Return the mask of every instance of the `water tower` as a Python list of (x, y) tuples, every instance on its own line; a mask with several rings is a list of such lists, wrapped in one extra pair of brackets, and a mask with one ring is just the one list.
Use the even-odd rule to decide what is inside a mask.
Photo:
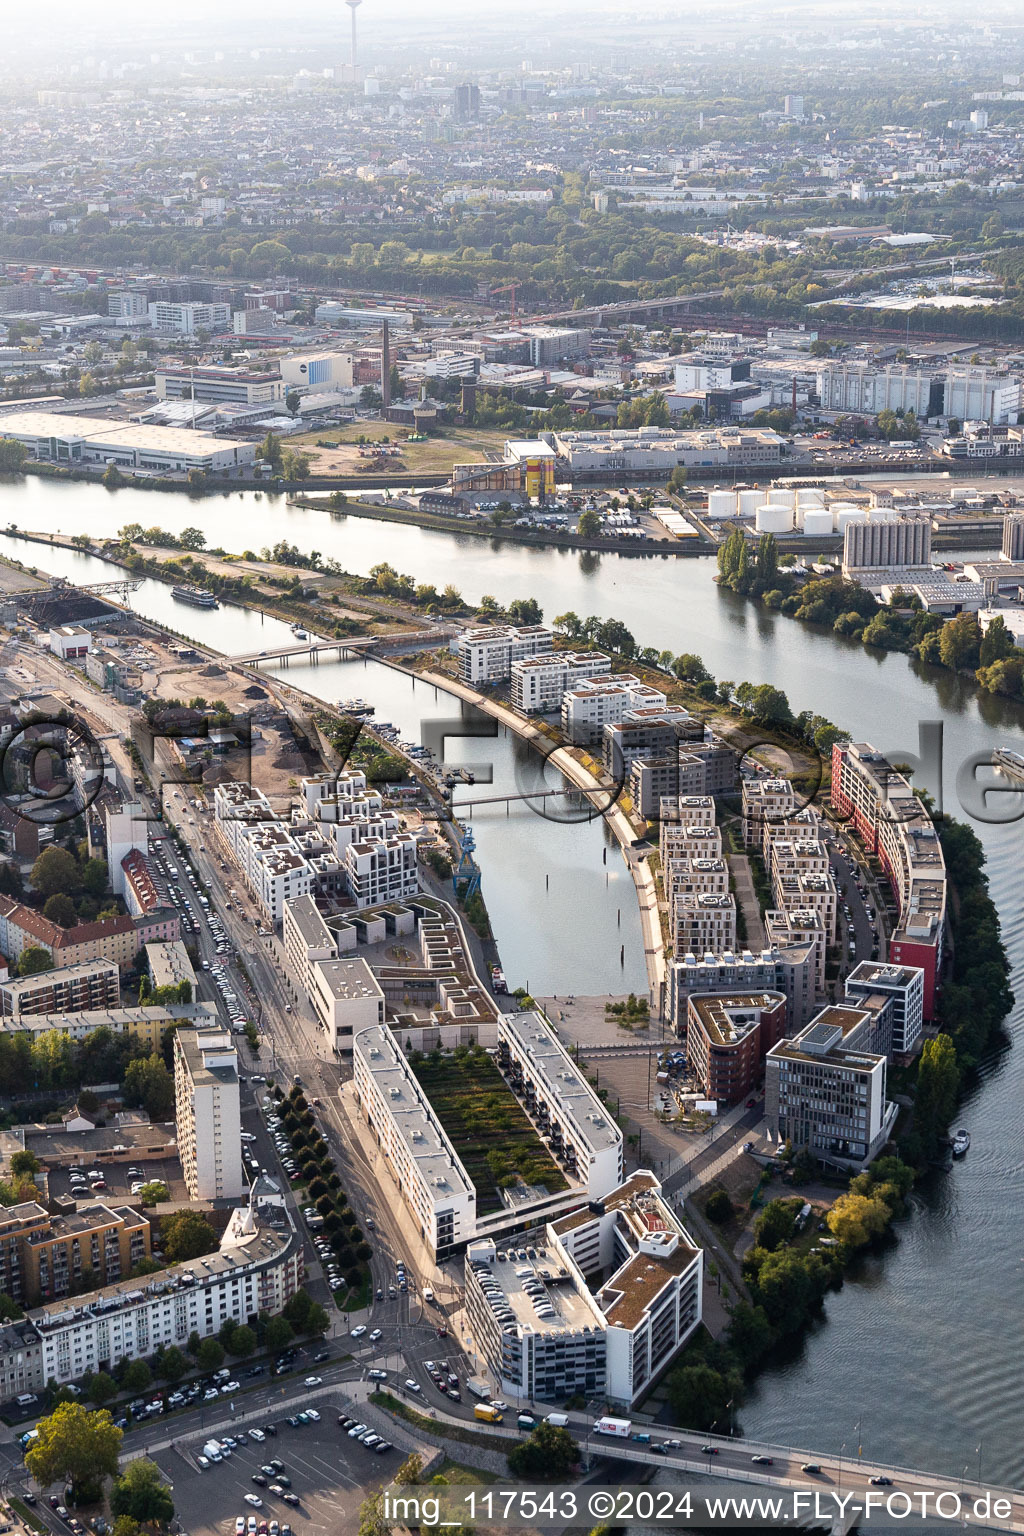
[(357, 43), (356, 12), (363, 0), (343, 0), (350, 10), (351, 16), (351, 68), (354, 74), (357, 64)]

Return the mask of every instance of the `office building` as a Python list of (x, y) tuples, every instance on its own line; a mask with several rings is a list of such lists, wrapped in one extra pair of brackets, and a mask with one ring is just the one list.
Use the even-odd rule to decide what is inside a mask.
[(312, 963), (312, 985), (308, 995), (321, 1027), (325, 1031), (332, 1050), (337, 1054), (351, 1052), (353, 1039), (357, 1032), (373, 1025), (383, 1025), (385, 1021), (385, 1002), (384, 993), (366, 961), (360, 958), (325, 958)]
[(227, 1029), (215, 1027), (176, 1030), (173, 1037), (176, 1120), (180, 1160), (191, 1200), (239, 1199), (244, 1188), (240, 1146), (240, 1091), (237, 1056)]
[(683, 432), (651, 427), (635, 429), (613, 429), (609, 431), (559, 431), (554, 434), (558, 454), (571, 473), (604, 472), (611, 476), (631, 472), (653, 476), (668, 475), (675, 467), (707, 467), (773, 464), (781, 461), (782, 439), (770, 429), (738, 428), (710, 428), (699, 431)]
[(767, 992), (712, 994), (691, 993), (687, 1000), (687, 1061), (699, 1085), (708, 1099), (732, 1103), (746, 1097), (760, 1082), (766, 1052), (785, 1036), (787, 1015), (786, 999), (782, 992)]
[(230, 304), (221, 302), (207, 303), (196, 301), (177, 302), (166, 300), (161, 300), (148, 305), (150, 324), (157, 330), (182, 335), (192, 335), (201, 330), (217, 332), (231, 329), (232, 321)]
[(284, 386), (280, 372), (276, 368), (263, 370), (227, 365), (210, 365), (195, 367), (165, 365), (154, 372), (157, 399), (189, 398), (197, 401), (251, 406), (276, 404), (284, 399)]
[(922, 801), (914, 794), (906, 777), (895, 770), (885, 757), (867, 743), (844, 743), (833, 746), (832, 761), (831, 802), (835, 812), (847, 819), (869, 850), (877, 854), (885, 869), (900, 913), (888, 944), (888, 961), (923, 970), (923, 1017), (926, 1022), (934, 1016), (935, 995), (942, 964), (946, 914), (946, 871), (937, 831)]
[(149, 309), (147, 296), (144, 290), (137, 291), (129, 290), (108, 291), (107, 298), (107, 316), (119, 324), (149, 325)]
[(862, 580), (866, 573), (894, 568), (907, 571), (931, 572), (931, 518), (926, 514), (891, 517), (869, 516), (868, 520), (851, 522), (845, 529), (842, 569), (844, 577), (851, 580)]
[(795, 1151), (805, 1149), (826, 1164), (844, 1169), (866, 1165), (881, 1151), (890, 1136), (898, 1108), (886, 1099), (886, 1056), (847, 1045), (846, 1037), (863, 1026), (866, 1015), (856, 1008), (826, 1007), (795, 1038), (782, 1040), (768, 1051), (765, 1061), (765, 1116), (772, 1138), (781, 1144), (790, 1141)]
[(850, 1003), (865, 1006), (868, 999), (875, 997), (889, 998), (892, 1003), (892, 1029), (891, 1054), (897, 1057), (907, 1057), (914, 1053), (922, 1032), (924, 1015), (924, 991), (925, 973), (921, 967), (868, 960), (860, 962), (845, 978), (845, 996)]
[(462, 631), (455, 645), (459, 660), (459, 675), (464, 684), (486, 685), (510, 679), (513, 662), (553, 652), (553, 633), (549, 628), (538, 626), (490, 626)]
[(488, 1238), (469, 1245), (465, 1270), (467, 1315), (475, 1338), (506, 1396), (562, 1404), (568, 1397), (601, 1398), (621, 1409), (630, 1409), (670, 1365), (701, 1322), (703, 1255), (661, 1193), (661, 1187), (651, 1172), (641, 1170), (598, 1202), (579, 1208), (520, 1238), (516, 1246), (506, 1247)]
[(20, 978), (9, 978), (0, 984), (0, 1016), (16, 1020), (28, 1015), (66, 1013), (118, 1007), (120, 999), (120, 973), (117, 963), (105, 960), (92, 960)]

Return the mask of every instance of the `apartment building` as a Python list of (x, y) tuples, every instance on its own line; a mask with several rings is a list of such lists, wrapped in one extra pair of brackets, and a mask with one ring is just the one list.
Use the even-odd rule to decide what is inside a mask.
[(765, 1059), (765, 1116), (772, 1138), (809, 1151), (826, 1163), (844, 1168), (865, 1166), (883, 1149), (895, 1122), (898, 1107), (886, 1099), (886, 1055), (849, 1046), (846, 1038), (865, 1025), (864, 1011), (853, 1008), (825, 1007), (802, 1032), (771, 1047)]
[(759, 1084), (767, 1051), (785, 1036), (787, 1016), (786, 997), (779, 991), (714, 994), (691, 993), (687, 1000), (687, 1059), (697, 1081), (707, 1098), (734, 1104), (745, 1097)]
[(30, 1312), (26, 1320), (40, 1340), (41, 1386), (52, 1380), (60, 1384), (76, 1381), (88, 1372), (111, 1371), (121, 1359), (144, 1359), (172, 1345), (183, 1349), (193, 1331), (203, 1338), (215, 1336), (225, 1324), (253, 1324), (261, 1313), (277, 1314), (301, 1285), (304, 1272), (302, 1247), (281, 1206), (246, 1207), (233, 1211), (217, 1253), (174, 1266), (146, 1279), (123, 1281), (73, 1301), (54, 1302)]
[(10, 978), (0, 984), (0, 1016), (12, 1019), (39, 1014), (69, 1013), (117, 1007), (120, 1000), (120, 973), (117, 963), (105, 960), (92, 960), (21, 978)]
[(832, 749), (831, 806), (849, 822), (870, 851), (877, 853), (892, 887), (900, 915), (889, 941), (887, 958), (892, 963), (921, 969), (924, 973), (923, 1020), (932, 1019), (943, 954), (946, 911), (946, 874), (941, 846), (935, 826), (921, 800), (914, 794), (906, 777), (895, 770), (885, 757), (867, 743), (838, 743)]
[(681, 857), (670, 860), (663, 868), (663, 878), (665, 891), (671, 905), (679, 895), (703, 892), (714, 895), (726, 895), (730, 886), (728, 866), (724, 859), (713, 857), (687, 858)]
[(794, 814), (797, 808), (796, 798), (790, 782), (783, 778), (743, 778), (741, 788), (744, 846), (763, 849), (768, 830)]
[(605, 768), (618, 781), (626, 782), (633, 762), (639, 758), (670, 755), (677, 751), (680, 745), (703, 742), (705, 734), (703, 722), (695, 718), (682, 706), (666, 705), (662, 707), (632, 707), (625, 711), (621, 722), (605, 724), (602, 733), (602, 757)]
[(561, 710), (564, 693), (587, 679), (607, 675), (611, 659), (599, 652), (553, 651), (549, 653), (518, 658), (512, 661), (510, 671), (510, 696), (512, 705), (524, 713), (548, 713)]
[(359, 909), (405, 899), (417, 894), (419, 887), (416, 838), (410, 833), (399, 833), (383, 839), (369, 839), (350, 843), (344, 850), (344, 869), (350, 895)]
[[(150, 925), (124, 914), (65, 929), (47, 919), (40, 913), (5, 896), (0, 896), (0, 950), (13, 963), (27, 947), (39, 947), (48, 950), (57, 966), (64, 968), (95, 960), (110, 961), (123, 971), (133, 966), (140, 945), (153, 936), (147, 931)], [(162, 916), (157, 912), (152, 919), (158, 926), (177, 925), (177, 919), (170, 912)]]
[(180, 987), (185, 983), (190, 989), (191, 999), (196, 999), (197, 978), (184, 942), (178, 940), (171, 942), (150, 942), (145, 947), (145, 957), (153, 990), (165, 987)]
[(26, 1034), (35, 1039), (56, 1032), (74, 1040), (82, 1040), (98, 1029), (106, 1029), (115, 1034), (131, 1034), (150, 1052), (160, 1049), (162, 1038), (167, 1029), (183, 1023), (216, 1021), (216, 1005), (212, 1003), (194, 1003), (181, 1005), (117, 1008), (61, 1013), (23, 1014), (17, 1018), (0, 1018), (0, 1034)]
[(334, 1053), (351, 1053), (354, 1035), (362, 1029), (385, 1023), (385, 998), (384, 993), (368, 963), (360, 958), (324, 958), (311, 963), (312, 983), (308, 995), (321, 1027), (326, 1033)]
[(78, 1294), (95, 1286), (128, 1279), (134, 1266), (151, 1254), (150, 1222), (130, 1206), (115, 1206), (99, 1203), (80, 1206), (76, 1211), (49, 1217), (46, 1226), (32, 1225), (21, 1241), (22, 1293), (29, 1307)]
[(0, 1292), (9, 1296), (20, 1305), (26, 1302), (24, 1246), (31, 1232), (49, 1232), (51, 1217), (45, 1207), (34, 1201), (26, 1201), (0, 1210)]
[(310, 894), (313, 882), (313, 872), (304, 854), (293, 846), (266, 846), (264, 831), (252, 833), (250, 844), (252, 852), (249, 879), (251, 891), (268, 919), (275, 928), (281, 925), (287, 903)]
[(623, 1168), (623, 1136), (608, 1111), (542, 1017), (533, 1011), (499, 1016), (497, 1063), (561, 1162), (568, 1176), (581, 1184), (591, 1199), (598, 1200), (621, 1181)]
[(462, 631), (454, 645), (459, 661), (459, 676), (465, 684), (486, 685), (510, 679), (513, 662), (553, 652), (553, 633), (548, 627), (538, 626), (489, 626)]
[(8, 1402), (24, 1394), (35, 1394), (45, 1386), (42, 1370), (42, 1349), (39, 1335), (28, 1320), (7, 1320), (0, 1323), (0, 1400)]
[(507, 1247), (488, 1239), (471, 1244), (466, 1256), (466, 1307), (473, 1334), (499, 1381), (501, 1392), (522, 1399), (560, 1403), (570, 1396), (599, 1397), (628, 1410), (673, 1361), (701, 1321), (703, 1256), (661, 1194), (661, 1187), (651, 1172), (639, 1171), (600, 1201), (559, 1217)]
[(605, 725), (621, 723), (631, 711), (640, 708), (665, 708), (667, 700), (663, 692), (632, 675), (615, 676), (596, 674), (589, 678), (575, 679), (567, 684), (561, 703), (561, 721), (563, 730), (572, 742), (580, 745), (601, 741)]
[(316, 962), (334, 959), (337, 955), (337, 939), (325, 922), (312, 896), (307, 894), (285, 903), (282, 936), (289, 965), (306, 996), (311, 996), (313, 988), (313, 968)]
[(670, 805), (680, 797), (704, 794), (708, 785), (707, 766), (701, 758), (680, 749), (677, 754), (647, 758), (636, 757), (630, 765), (627, 783), (627, 789), (635, 810), (646, 820), (660, 820), (665, 805)]
[(782, 950), (793, 948), (809, 949), (810, 955), (814, 999), (822, 999), (825, 995), (826, 959), (827, 938), (824, 923), (819, 909), (794, 907), (771, 910), (764, 913), (764, 923), (767, 943), (772, 947)]
[(721, 953), (734, 950), (736, 939), (736, 907), (734, 898), (728, 894), (722, 895), (702, 892), (681, 892), (672, 903), (671, 926), (671, 939), (675, 953)]
[(892, 1005), (892, 1031), (891, 1052), (893, 1056), (905, 1058), (913, 1054), (922, 1033), (924, 1016), (925, 972), (921, 967), (867, 960), (860, 962), (846, 977), (844, 987), (847, 1001), (865, 1006), (869, 999), (879, 997), (890, 998)]
[(218, 1026), (176, 1030), (173, 1039), (176, 1122), (180, 1158), (188, 1192), (193, 1200), (239, 1199), (245, 1187), (242, 1170), (240, 1132), (240, 1091), (237, 1054), (227, 1030)]
[(386, 1160), (388, 1168), (430, 1251), (436, 1256), (444, 1256), (476, 1235), (476, 1190), (457, 1153), (410, 1068), (394, 1035), (381, 1024), (357, 1032), (353, 1039), (354, 1088), (361, 1111)]

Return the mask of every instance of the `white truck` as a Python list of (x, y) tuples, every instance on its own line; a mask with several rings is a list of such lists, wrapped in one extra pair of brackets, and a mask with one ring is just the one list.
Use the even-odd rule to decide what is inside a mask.
[(593, 1433), (621, 1439), (629, 1439), (631, 1434), (631, 1421), (607, 1416), (603, 1416), (595, 1421), (593, 1428)]
[(564, 1428), (568, 1426), (569, 1420), (567, 1413), (554, 1412), (545, 1416), (545, 1422), (554, 1427)]
[(483, 1377), (472, 1376), (467, 1378), (466, 1384), (469, 1391), (476, 1397), (482, 1399), (490, 1400), (492, 1396), (492, 1390), (489, 1383)]

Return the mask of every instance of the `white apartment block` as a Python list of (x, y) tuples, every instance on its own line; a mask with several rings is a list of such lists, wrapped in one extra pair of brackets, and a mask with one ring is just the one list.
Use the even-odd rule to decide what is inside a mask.
[(621, 1182), (623, 1169), (623, 1136), (607, 1109), (540, 1014), (527, 1012), (498, 1017), (498, 1063), (518, 1095), (525, 1099), (532, 1119), (540, 1123), (570, 1177), (579, 1181), (591, 1200), (599, 1200)]
[(241, 1157), (240, 1092), (237, 1055), (227, 1030), (216, 1026), (209, 1028), (176, 1030), (173, 1038), (176, 1120), (179, 1156), (191, 1200), (239, 1199), (245, 1187)]
[(357, 1032), (353, 1040), (354, 1087), (361, 1110), (382, 1151), (391, 1172), (425, 1242), (435, 1255), (445, 1254), (474, 1237), (476, 1222), (476, 1191), (455, 1150), (409, 1066), (393, 1034), (380, 1024)]
[(250, 882), (253, 894), (270, 922), (277, 928), (282, 922), (286, 903), (310, 894), (313, 883), (313, 870), (304, 855), (294, 845), (286, 848), (279, 847), (254, 849)]
[(383, 839), (369, 839), (350, 843), (345, 849), (344, 862), (349, 891), (357, 907), (362, 908), (380, 905), (415, 895), (419, 889), (419, 882), (416, 839), (411, 833), (400, 833)]
[(230, 304), (221, 302), (209, 303), (195, 301), (179, 302), (162, 300), (149, 304), (148, 309), (150, 324), (157, 330), (184, 335), (192, 335), (201, 328), (213, 332), (231, 329), (232, 321)]
[(466, 1255), (466, 1306), (472, 1332), (499, 1381), (501, 1392), (528, 1401), (560, 1402), (571, 1396), (600, 1397), (628, 1410), (670, 1364), (701, 1321), (703, 1256), (664, 1199), (654, 1174), (641, 1170), (596, 1205), (571, 1212), (506, 1248), (488, 1239), (472, 1244)]
[(51, 1380), (61, 1384), (77, 1381), (88, 1372), (112, 1371), (121, 1359), (146, 1359), (162, 1347), (184, 1347), (193, 1331), (203, 1338), (215, 1336), (225, 1323), (252, 1324), (261, 1313), (277, 1314), (301, 1286), (304, 1272), (302, 1246), (282, 1209), (241, 1207), (233, 1212), (217, 1253), (176, 1265), (147, 1279), (120, 1282), (72, 1300), (58, 1301), (32, 1311), (26, 1319), (41, 1343), (38, 1389)]
[(458, 656), (460, 678), (465, 683), (474, 685), (495, 683), (509, 679), (513, 662), (551, 652), (553, 648), (553, 633), (549, 628), (539, 626), (489, 626), (464, 631), (458, 636), (454, 646)]
[(825, 1007), (798, 1036), (778, 1042), (766, 1054), (765, 1116), (773, 1137), (783, 1144), (788, 1139), (796, 1150), (805, 1148), (826, 1162), (844, 1167), (863, 1165), (877, 1155), (887, 1141), (895, 1121), (898, 1106), (886, 1101), (886, 1056), (845, 1046), (845, 1035), (860, 1028), (865, 1017), (858, 1009)]
[(313, 985), (313, 968), (317, 961), (334, 959), (337, 955), (337, 940), (321, 915), (312, 896), (307, 894), (286, 902), (284, 907), (282, 935), (289, 966), (304, 992), (311, 996)]
[(610, 659), (600, 652), (559, 651), (517, 659), (511, 663), (511, 681), (510, 696), (513, 706), (525, 713), (549, 713), (559, 710), (566, 690), (576, 686), (585, 679), (608, 674)]
[(664, 708), (668, 697), (661, 691), (631, 675), (614, 676), (595, 676), (588, 680), (573, 682), (564, 693), (561, 704), (563, 730), (574, 744), (585, 744), (601, 741), (605, 724), (619, 724), (635, 710), (642, 708)]
[(312, 965), (312, 981), (309, 997), (320, 1024), (335, 1054), (351, 1052), (354, 1037), (360, 1030), (385, 1023), (385, 996), (368, 963), (360, 958), (329, 958), (315, 961)]

